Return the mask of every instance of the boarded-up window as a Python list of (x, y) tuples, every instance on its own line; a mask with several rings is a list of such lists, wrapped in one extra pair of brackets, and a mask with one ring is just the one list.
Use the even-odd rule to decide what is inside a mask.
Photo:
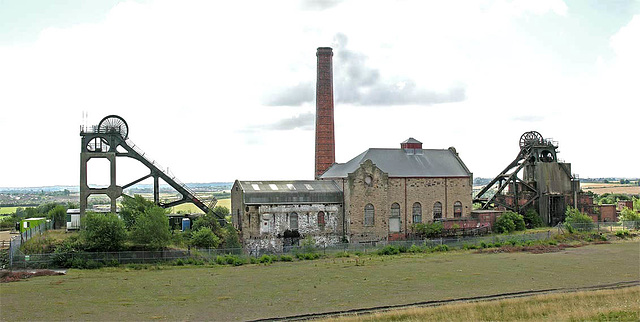
[(460, 201), (456, 201), (454, 204), (454, 218), (458, 218), (462, 217), (462, 205)]
[(374, 206), (371, 204), (367, 204), (364, 208), (364, 225), (367, 226), (374, 226), (375, 214)]
[(442, 205), (440, 202), (436, 202), (433, 207), (433, 217), (434, 219), (438, 219), (442, 218)]
[(421, 223), (422, 221), (422, 208), (420, 203), (419, 202), (415, 202), (413, 205), (412, 211), (413, 219), (413, 223)]
[(320, 211), (317, 216), (318, 226), (320, 229), (324, 229), (325, 225), (325, 213), (321, 211)]
[(294, 212), (290, 214), (289, 222), (290, 224), (290, 230), (298, 230), (298, 214)]
[(389, 230), (391, 233), (395, 233), (400, 232), (400, 206), (398, 203), (394, 203), (391, 207), (391, 212), (389, 220)]

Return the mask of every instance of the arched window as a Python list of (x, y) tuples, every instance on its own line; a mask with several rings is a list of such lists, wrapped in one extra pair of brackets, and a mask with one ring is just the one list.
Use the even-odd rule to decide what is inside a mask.
[(435, 219), (433, 220), (442, 218), (442, 205), (440, 202), (436, 202), (433, 207), (433, 217)]
[(420, 203), (419, 202), (415, 202), (413, 205), (412, 213), (413, 217), (413, 223), (421, 223), (422, 221), (422, 208)]
[(290, 214), (289, 222), (290, 226), (290, 230), (298, 230), (298, 214), (294, 212)]
[(462, 217), (462, 204), (460, 201), (456, 201), (454, 204), (454, 218), (458, 218)]
[(391, 207), (391, 217), (400, 217), (400, 205), (397, 203), (393, 203)]
[(393, 203), (391, 207), (391, 211), (389, 219), (389, 232), (392, 233), (396, 233), (400, 232), (400, 205), (397, 203)]
[(320, 229), (324, 229), (325, 225), (325, 214), (323, 211), (319, 211), (321, 212), (318, 212), (317, 217), (318, 226)]
[(364, 208), (364, 225), (367, 226), (372, 226), (374, 225), (375, 213), (374, 206), (371, 204), (367, 204)]

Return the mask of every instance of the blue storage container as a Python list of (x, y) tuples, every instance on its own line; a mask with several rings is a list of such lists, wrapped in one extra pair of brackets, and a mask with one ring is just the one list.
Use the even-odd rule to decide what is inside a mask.
[(182, 231), (189, 230), (191, 227), (191, 223), (189, 218), (183, 218), (182, 221)]

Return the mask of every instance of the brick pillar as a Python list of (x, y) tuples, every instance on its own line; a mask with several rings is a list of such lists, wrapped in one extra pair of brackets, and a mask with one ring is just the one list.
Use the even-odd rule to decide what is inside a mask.
[(316, 128), (315, 151), (315, 178), (318, 179), (335, 161), (334, 115), (333, 87), (332, 66), (332, 48), (328, 47), (319, 47), (317, 50), (317, 72), (316, 95)]

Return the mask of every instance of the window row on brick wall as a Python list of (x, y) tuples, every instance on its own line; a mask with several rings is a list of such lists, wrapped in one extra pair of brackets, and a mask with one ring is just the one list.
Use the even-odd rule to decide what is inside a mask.
[[(373, 205), (369, 203), (364, 208), (364, 226), (373, 226), (375, 222), (375, 209)], [(412, 223), (422, 223), (422, 206), (419, 202), (415, 202), (412, 207)], [(442, 203), (438, 201), (434, 203), (433, 208), (433, 219), (440, 219), (443, 217), (442, 212)], [(399, 218), (401, 213), (400, 209), (400, 205), (397, 203), (393, 203), (391, 206), (390, 218)], [(462, 204), (460, 201), (456, 201), (453, 205), (454, 213), (454, 218), (458, 218), (462, 217)]]

